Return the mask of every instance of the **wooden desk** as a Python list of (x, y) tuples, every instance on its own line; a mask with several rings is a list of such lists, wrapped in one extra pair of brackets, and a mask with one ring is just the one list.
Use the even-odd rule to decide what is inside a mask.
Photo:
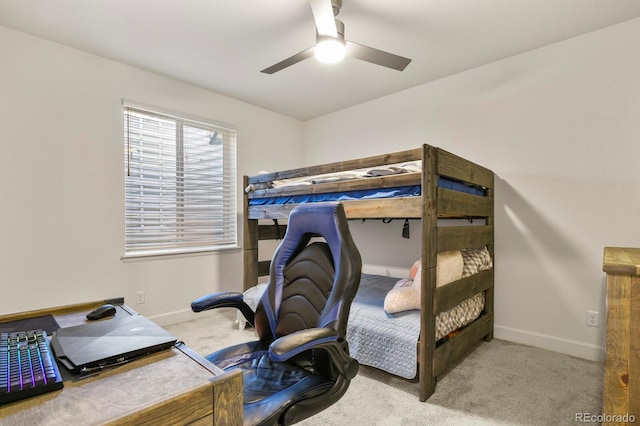
[[(242, 425), (242, 375), (240, 371), (226, 373), (208, 361), (182, 345), (140, 359), (98, 375), (75, 381), (65, 380), (63, 389), (0, 406), (0, 425), (24, 425), (43, 424), (52, 425), (217, 425)], [(52, 314), (61, 327), (83, 323), (85, 314), (106, 301), (23, 313), (0, 316), (0, 322)], [(119, 307), (117, 315), (128, 315), (129, 308), (125, 305)]]
[(607, 274), (607, 327), (605, 372), (603, 396), (603, 415), (612, 415), (611, 422), (604, 421), (603, 424), (628, 424), (624, 419), (632, 416), (636, 421), (640, 421), (640, 248), (623, 248), (605, 247), (604, 252), (603, 269)]

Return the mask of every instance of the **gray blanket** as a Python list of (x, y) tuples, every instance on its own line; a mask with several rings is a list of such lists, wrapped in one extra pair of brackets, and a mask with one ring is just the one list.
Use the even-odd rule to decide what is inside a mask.
[(398, 376), (410, 379), (416, 377), (417, 365), (417, 347), (420, 331), (420, 312), (416, 310), (407, 311), (395, 314), (389, 314), (384, 311), (383, 306), (385, 296), (398, 280), (397, 278), (363, 274), (359, 289), (352, 304), (348, 323), (347, 334), (351, 356), (362, 364), (374, 367)]

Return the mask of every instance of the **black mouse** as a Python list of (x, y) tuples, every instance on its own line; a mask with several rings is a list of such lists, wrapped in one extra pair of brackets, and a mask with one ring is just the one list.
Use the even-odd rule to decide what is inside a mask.
[(106, 304), (97, 308), (91, 312), (86, 315), (87, 320), (96, 320), (104, 318), (115, 315), (116, 309), (114, 305), (110, 304)]

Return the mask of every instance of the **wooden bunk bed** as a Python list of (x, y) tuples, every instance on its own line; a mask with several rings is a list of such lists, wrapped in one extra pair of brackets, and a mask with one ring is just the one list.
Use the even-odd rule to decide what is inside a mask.
[[(244, 290), (249, 289), (259, 283), (259, 277), (269, 276), (269, 261), (259, 261), (258, 241), (278, 239), (286, 232), (285, 222), (291, 210), (300, 202), (311, 202), (316, 195), (343, 193), (356, 194), (363, 190), (419, 187), (419, 194), (387, 198), (352, 199), (341, 200), (349, 219), (376, 219), (393, 218), (421, 220), (421, 281), (419, 339), (417, 343), (417, 375), (420, 401), (424, 401), (435, 391), (436, 379), (455, 365), (482, 340), (489, 341), (493, 338), (493, 293), (494, 273), (492, 268), (440, 287), (436, 286), (437, 254), (455, 250), (486, 247), (493, 258), (494, 248), (494, 176), (492, 171), (437, 147), (425, 145), (415, 149), (341, 162), (244, 177), (246, 192), (244, 208)], [(436, 316), (478, 293), (484, 293), (484, 308), (477, 319), (456, 332), (455, 336), (443, 339), (436, 343)], [(278, 181), (381, 167), (416, 161), (422, 171), (373, 177), (354, 178), (341, 181), (324, 181), (304, 185), (273, 187), (273, 182)], [(466, 218), (482, 224), (471, 226), (448, 226), (437, 223), (440, 218)], [(480, 196), (443, 187), (443, 180), (482, 190)], [(255, 203), (266, 199), (275, 199), (281, 204)]]

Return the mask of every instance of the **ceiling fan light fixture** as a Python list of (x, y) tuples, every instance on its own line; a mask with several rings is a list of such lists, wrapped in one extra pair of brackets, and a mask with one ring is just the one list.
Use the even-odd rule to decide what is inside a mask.
[(316, 27), (316, 45), (260, 71), (267, 74), (272, 74), (315, 55), (319, 62), (330, 63), (335, 63), (340, 61), (346, 56), (399, 71), (403, 71), (411, 61), (411, 59), (373, 48), (350, 41), (345, 41), (345, 30), (344, 23), (340, 20), (335, 18), (338, 14), (342, 5), (342, 0), (309, 0)]
[(345, 43), (336, 38), (328, 37), (318, 37), (318, 40), (314, 50), (314, 54), (317, 60), (323, 63), (328, 63), (328, 64), (340, 62), (344, 58), (346, 50)]

